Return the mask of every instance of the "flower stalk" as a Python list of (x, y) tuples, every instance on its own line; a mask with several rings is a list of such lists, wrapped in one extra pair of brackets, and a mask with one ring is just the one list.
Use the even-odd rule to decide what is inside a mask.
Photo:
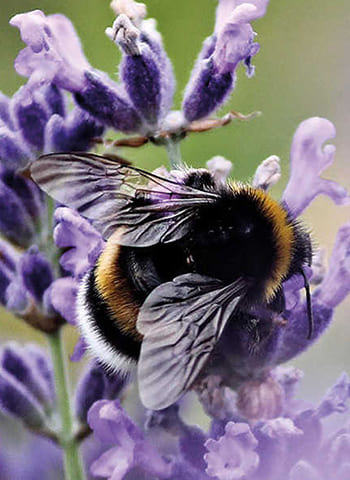
[(171, 169), (178, 169), (183, 165), (182, 161), (180, 145), (180, 141), (178, 140), (173, 140), (173, 139), (169, 137), (165, 139), (165, 143), (164, 143), (168, 156)]
[(58, 407), (61, 423), (61, 428), (58, 436), (59, 442), (62, 448), (64, 457), (64, 464), (66, 480), (84, 480), (85, 476), (83, 470), (82, 463), (79, 451), (79, 443), (75, 437), (74, 432), (74, 421), (71, 408), (68, 381), (63, 342), (61, 334), (61, 330), (47, 336), (48, 338), (54, 370), (55, 383)]

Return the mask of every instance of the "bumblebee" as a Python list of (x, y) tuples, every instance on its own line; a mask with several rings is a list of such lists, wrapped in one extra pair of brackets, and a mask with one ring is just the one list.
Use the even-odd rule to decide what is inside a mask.
[(91, 220), (107, 241), (106, 246), (95, 265), (82, 281), (78, 296), (77, 314), (82, 334), (95, 357), (110, 369), (125, 373), (138, 364), (138, 380), (141, 399), (146, 407), (153, 409), (165, 408), (173, 403), (194, 384), (208, 362), (225, 328), (231, 323), (242, 319), (252, 306), (263, 307), (275, 315), (284, 310), (283, 282), (298, 273), (304, 276), (309, 316), (309, 337), (312, 333), (312, 314), (308, 284), (303, 268), (311, 262), (311, 238), (299, 224), (290, 218), (287, 208), (270, 197), (264, 190), (243, 184), (218, 184), (208, 170), (202, 169), (185, 171), (181, 181), (165, 178), (119, 162), (114, 158), (92, 154), (56, 153), (40, 157), (32, 166), (32, 177), (49, 195)]

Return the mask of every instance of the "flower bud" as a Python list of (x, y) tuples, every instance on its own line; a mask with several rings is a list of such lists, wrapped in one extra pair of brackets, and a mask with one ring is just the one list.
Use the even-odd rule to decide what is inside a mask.
[(10, 374), (28, 390), (36, 399), (40, 403), (47, 407), (52, 403), (52, 395), (50, 391), (51, 385), (48, 384), (37, 367), (35, 360), (33, 360), (26, 350), (14, 343), (10, 343), (3, 348), (0, 361), (1, 367)]
[(9, 169), (14, 170), (25, 167), (34, 157), (30, 150), (26, 145), (19, 131), (13, 131), (6, 125), (0, 125), (0, 160), (3, 166)]
[(93, 362), (85, 373), (81, 378), (77, 387), (75, 399), (75, 408), (76, 414), (80, 421), (85, 422), (87, 421), (87, 415), (90, 408), (95, 402), (104, 398), (105, 382), (103, 368), (98, 364)]
[(126, 133), (138, 131), (141, 126), (141, 119), (133, 107), (123, 91), (119, 86), (115, 84), (105, 76), (101, 76), (91, 71), (85, 71), (85, 84), (82, 90), (75, 93), (75, 99), (80, 106), (87, 111), (99, 121), (103, 124), (111, 127)]
[(33, 297), (39, 302), (41, 302), (45, 291), (53, 281), (53, 271), (51, 265), (44, 256), (38, 249), (36, 246), (32, 246), (28, 251), (23, 254), (19, 261), (19, 270), (24, 285)]
[(31, 428), (39, 428), (45, 423), (44, 413), (39, 403), (27, 389), (14, 377), (1, 368), (0, 369), (0, 409), (6, 413), (14, 416), (21, 420)]
[(95, 119), (86, 112), (78, 107), (76, 107), (65, 119), (59, 115), (53, 115), (48, 122), (45, 128), (45, 145), (44, 149), (46, 152), (61, 151), (85, 151), (89, 149), (93, 138), (101, 136), (104, 130), (103, 126), (95, 121)]

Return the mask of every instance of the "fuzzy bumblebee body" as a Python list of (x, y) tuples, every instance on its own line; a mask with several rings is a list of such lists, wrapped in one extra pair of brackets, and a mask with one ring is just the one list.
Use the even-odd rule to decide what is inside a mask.
[[(243, 276), (250, 279), (252, 285), (245, 297), (244, 304), (263, 303), (278, 311), (282, 309), (283, 303), (282, 282), (296, 272), (300, 264), (310, 261), (311, 250), (306, 235), (297, 224), (290, 221), (286, 210), (262, 190), (239, 184), (223, 188), (216, 203), (200, 207), (192, 222), (190, 235), (179, 241), (163, 245), (141, 248), (121, 246), (122, 227), (111, 236), (95, 267), (87, 276), (81, 289), (78, 312), (80, 325), (85, 338), (89, 340), (92, 351), (107, 367), (120, 371), (127, 371), (139, 358), (142, 337), (136, 327), (138, 312), (149, 293), (159, 285), (185, 273), (196, 273), (219, 279), (228, 284)], [(209, 173), (204, 171), (189, 174), (183, 183), (211, 189), (217, 188)]]
[[(206, 365), (226, 326), (238, 318), (244, 318), (251, 307), (261, 306), (271, 312), (271, 317), (284, 309), (283, 282), (311, 262), (311, 245), (309, 235), (296, 223), (291, 220), (286, 209), (261, 189), (242, 184), (218, 185), (207, 170), (188, 170), (181, 183), (159, 177), (96, 155), (55, 154), (43, 157), (33, 165), (33, 178), (51, 195), (91, 219), (108, 240), (105, 248), (94, 267), (85, 277), (79, 290), (77, 311), (82, 334), (94, 355), (109, 368), (124, 373), (138, 362), (138, 375), (141, 398), (147, 407), (155, 409), (164, 408), (174, 402), (184, 391), (188, 390)], [(140, 179), (146, 179), (147, 186), (139, 186)], [(83, 196), (76, 188), (88, 189)]]

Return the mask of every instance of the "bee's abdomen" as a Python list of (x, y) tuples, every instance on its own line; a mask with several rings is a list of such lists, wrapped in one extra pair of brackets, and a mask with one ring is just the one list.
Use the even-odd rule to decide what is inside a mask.
[(83, 336), (94, 356), (111, 369), (119, 371), (127, 371), (138, 360), (142, 338), (136, 329), (136, 321), (140, 303), (128, 280), (119, 267), (120, 246), (113, 240), (108, 242), (96, 265), (84, 278), (80, 287), (78, 298), (78, 319)]

